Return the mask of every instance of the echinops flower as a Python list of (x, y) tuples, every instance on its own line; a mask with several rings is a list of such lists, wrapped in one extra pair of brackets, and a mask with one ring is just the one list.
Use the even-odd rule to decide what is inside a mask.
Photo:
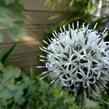
[(63, 25), (63, 28), (60, 28), (60, 32), (55, 32), (53, 33), (53, 37), (48, 41), (50, 42), (44, 41), (44, 43), (47, 44), (47, 47), (42, 47), (41, 50), (45, 52), (46, 56), (41, 55), (41, 61), (45, 61), (45, 65), (49, 74), (53, 81), (51, 82), (54, 82), (59, 85), (64, 89), (68, 90), (70, 92), (74, 93), (75, 96), (79, 95), (77, 94), (85, 93), (86, 97), (97, 95), (102, 91), (106, 92), (105, 91), (107, 82), (108, 82), (109, 78), (109, 42), (105, 42), (104, 39), (107, 35), (107, 32), (105, 28), (103, 32), (99, 33), (96, 29), (96, 23), (92, 30), (89, 27), (89, 25), (85, 26), (83, 22), (82, 27), (79, 27), (79, 23), (77, 21), (77, 26), (75, 30), (74, 25), (73, 23), (72, 26), (68, 25), (68, 29), (67, 31)]

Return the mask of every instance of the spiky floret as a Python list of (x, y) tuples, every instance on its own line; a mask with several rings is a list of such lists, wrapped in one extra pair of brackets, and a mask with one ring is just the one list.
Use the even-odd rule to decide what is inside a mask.
[(42, 47), (41, 50), (47, 53), (47, 56), (41, 56), (41, 61), (45, 61), (46, 65), (47, 71), (52, 78), (53, 80), (53, 82), (55, 82), (64, 88), (73, 93), (74, 92), (76, 96), (79, 93), (85, 92), (85, 93), (87, 97), (91, 95), (99, 94), (100, 91), (105, 91), (107, 81), (109, 80), (109, 48), (108, 46), (109, 42), (105, 42), (104, 39), (107, 35), (107, 33), (106, 29), (101, 33), (95, 30), (96, 26), (96, 23), (93, 29), (89, 29), (89, 26), (84, 26), (84, 22), (83, 25), (80, 29), (77, 21), (77, 27), (78, 28), (74, 29), (74, 25), (72, 23), (72, 28), (69, 24), (68, 28), (70, 29), (66, 30), (65, 27), (59, 29), (62, 31), (58, 33), (54, 32), (53, 34), (53, 38), (49, 39), (49, 43), (45, 41), (43, 42), (48, 45), (46, 46), (48, 47)]

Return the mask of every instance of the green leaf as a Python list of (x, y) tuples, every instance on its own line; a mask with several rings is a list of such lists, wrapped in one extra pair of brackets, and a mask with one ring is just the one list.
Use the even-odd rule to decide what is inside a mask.
[(0, 98), (3, 99), (7, 100), (12, 98), (13, 97), (13, 93), (11, 93), (7, 90), (5, 88), (5, 90), (1, 92), (0, 90)]
[(15, 48), (17, 44), (18, 43), (13, 44), (12, 46), (2, 58), (1, 61), (3, 64), (6, 64), (7, 62), (11, 57)]
[(74, 2), (74, 0), (71, 0), (69, 4), (69, 7), (73, 7), (72, 6)]
[(4, 49), (0, 48), (0, 61), (1, 61), (3, 54), (3, 50)]
[[(24, 103), (25, 99), (24, 100), (23, 93), (24, 93), (23, 90), (18, 90), (16, 93), (16, 95), (14, 97), (16, 103), (20, 104), (20, 105)], [(20, 88), (20, 87), (19, 86), (19, 88)]]
[(50, 17), (49, 20), (53, 20), (59, 18), (60, 18), (61, 14), (57, 14), (55, 15)]
[(15, 67), (15, 68), (11, 66), (6, 67), (5, 69), (3, 69), (2, 73), (3, 71), (3, 78), (2, 76), (3, 80), (3, 83), (6, 83), (13, 82), (13, 80), (19, 77), (21, 73), (21, 70), (19, 68)]
[(2, 70), (3, 66), (3, 65), (0, 61), (0, 72)]

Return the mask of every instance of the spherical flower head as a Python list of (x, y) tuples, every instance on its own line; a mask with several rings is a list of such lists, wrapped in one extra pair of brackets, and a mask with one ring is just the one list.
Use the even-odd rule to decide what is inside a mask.
[(93, 29), (89, 29), (88, 25), (86, 26), (85, 27), (83, 22), (83, 25), (80, 29), (78, 22), (77, 23), (77, 27), (75, 30), (73, 24), (68, 26), (68, 30), (65, 29), (65, 27), (59, 29), (62, 31), (57, 33), (55, 32), (54, 31), (53, 36), (50, 40), (49, 38), (49, 43), (45, 42), (47, 41), (43, 41), (47, 44), (47, 47), (43, 47), (40, 49), (47, 53), (48, 54), (44, 57), (45, 56), (41, 56), (41, 61), (45, 61), (46, 65), (46, 67), (48, 70), (49, 75), (51, 76), (54, 82), (62, 87), (75, 94), (76, 95), (81, 94), (83, 91), (87, 97), (90, 96), (97, 94), (98, 95), (100, 91), (105, 91), (106, 85), (109, 79), (109, 49), (108, 44), (109, 42), (105, 42), (104, 39), (107, 35), (107, 33), (106, 29), (101, 33), (95, 30), (96, 26), (96, 23)]

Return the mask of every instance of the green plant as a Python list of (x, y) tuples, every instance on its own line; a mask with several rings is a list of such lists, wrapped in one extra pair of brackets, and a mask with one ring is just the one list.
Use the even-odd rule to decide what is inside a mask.
[(73, 109), (77, 109), (77, 107), (75, 103), (72, 104), (73, 100), (69, 97), (67, 93), (64, 93), (64, 96), (61, 96), (60, 93), (61, 90), (57, 87), (52, 85), (52, 84), (50, 85), (46, 82), (43, 81), (37, 78), (40, 78), (35, 76), (37, 75), (31, 71), (29, 74), (28, 74), (20, 69), (20, 68), (5, 64), (8, 62), (8, 61), (13, 52), (14, 48), (17, 45), (13, 45), (10, 49), (6, 54), (3, 53), (3, 49), (0, 48), (0, 109), (36, 109), (69, 109), (71, 106)]
[(25, 15), (23, 11), (24, 11), (24, 10), (23, 6), (19, 3), (19, 0), (15, 0), (11, 3), (10, 4), (6, 4), (5, 0), (0, 0), (0, 42), (2, 42), (4, 37), (7, 36), (8, 36), (15, 41), (16, 41), (20, 40), (25, 33), (24, 30), (24, 23)]
[(4, 67), (0, 62), (0, 109), (36, 109), (69, 109), (71, 106), (75, 108), (73, 109), (77, 109), (75, 103), (72, 104), (73, 100), (71, 98), (70, 99), (66, 93), (64, 96), (61, 96), (60, 94), (60, 89), (55, 86), (50, 85), (47, 83), (39, 79), (34, 77), (36, 76), (32, 74), (31, 76), (26, 74), (23, 72), (17, 67), (8, 66)]
[(109, 4), (108, 0), (45, 0), (45, 5), (49, 7), (50, 8), (54, 8), (54, 10), (58, 6), (62, 7), (63, 11), (58, 13), (55, 15), (50, 17), (49, 19), (51, 20), (56, 19), (60, 21), (61, 22), (53, 26), (46, 30), (46, 34), (47, 36), (51, 36), (51, 32), (55, 29), (55, 30), (59, 31), (59, 27), (62, 27), (63, 25), (67, 27), (68, 24), (71, 24), (76, 22), (79, 21), (80, 25), (84, 22), (87, 24), (91, 24), (92, 27), (95, 22), (99, 23), (98, 24), (98, 29), (101, 30), (106, 27), (109, 28), (108, 23), (109, 19), (108, 15), (109, 16), (106, 6), (107, 5)]
[[(39, 79), (40, 75), (36, 76), (36, 74), (31, 70), (28, 74), (19, 68), (11, 65), (7, 65), (8, 60), (9, 60), (12, 55), (14, 48), (15, 45), (14, 44), (6, 54), (4, 54), (3, 49), (0, 49), (0, 109), (39, 109), (78, 109), (77, 105), (71, 95), (67, 95), (69, 94), (66, 92), (63, 93), (63, 95), (61, 95), (61, 89), (58, 87), (52, 84), (50, 84), (47, 82), (48, 80), (45, 82)], [(101, 109), (107, 109), (109, 108), (104, 108), (107, 106), (103, 104), (103, 102), (96, 104), (93, 101), (92, 104), (94, 105), (90, 105), (89, 101), (88, 103), (87, 101), (87, 105), (86, 109), (92, 109), (97, 108), (95, 109), (100, 109), (98, 106), (98, 105), (102, 106)], [(107, 99), (109, 98), (106, 98), (107, 102), (108, 101)], [(103, 98), (104, 100), (106, 99), (104, 98)], [(92, 108), (90, 107), (94, 107), (94, 108)], [(96, 100), (97, 102), (97, 99)]]
[(17, 43), (16, 43), (14, 44), (13, 44), (11, 48), (4, 54), (3, 50), (4, 49), (0, 48), (0, 60), (2, 64), (6, 64), (11, 57), (13, 53), (15, 48), (17, 45)]

